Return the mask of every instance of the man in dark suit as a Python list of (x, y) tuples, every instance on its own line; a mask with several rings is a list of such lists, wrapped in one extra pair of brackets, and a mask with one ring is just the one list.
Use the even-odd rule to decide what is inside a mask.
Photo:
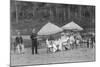
[(35, 30), (34, 28), (31, 35), (32, 45), (32, 53), (33, 55), (35, 50), (35, 54), (38, 54), (37, 47), (37, 35), (35, 31)]

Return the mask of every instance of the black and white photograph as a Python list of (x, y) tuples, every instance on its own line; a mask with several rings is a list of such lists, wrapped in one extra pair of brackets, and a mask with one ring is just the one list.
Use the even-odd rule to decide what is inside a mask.
[(10, 0), (10, 66), (25, 66), (44, 65), (55, 64), (59, 64), (66, 63), (64, 64), (71, 63), (89, 62), (93, 62), (96, 60), (95, 57), (96, 44), (95, 37), (96, 36), (95, 29), (95, 23), (96, 25), (95, 18), (95, 7), (97, 6), (91, 5), (72, 4), (58, 3), (43, 2), (35, 1), (26, 1), (14, 0)]

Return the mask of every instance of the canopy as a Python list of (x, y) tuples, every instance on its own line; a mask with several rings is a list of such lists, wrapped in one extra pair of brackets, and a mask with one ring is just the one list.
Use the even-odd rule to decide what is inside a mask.
[(48, 22), (47, 24), (42, 27), (38, 33), (38, 35), (49, 35), (57, 33), (63, 31), (61, 28), (56, 25), (52, 23)]
[(80, 31), (84, 29), (83, 28), (79, 26), (79, 25), (72, 21), (72, 22), (69, 23), (63, 26), (62, 25), (62, 29), (69, 30), (76, 30)]

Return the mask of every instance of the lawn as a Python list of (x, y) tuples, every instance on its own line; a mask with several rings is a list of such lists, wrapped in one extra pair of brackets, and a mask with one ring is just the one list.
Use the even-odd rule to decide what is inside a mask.
[(31, 53), (31, 49), (29, 48), (25, 48), (25, 54), (24, 55), (20, 55), (16, 53), (14, 54), (11, 50), (11, 66), (22, 65), (31, 65), (46, 64), (58, 63), (62, 63), (67, 62), (65, 63), (74, 62), (82, 62), (87, 61), (85, 62), (90, 61), (95, 61), (95, 49), (93, 48), (82, 48), (70, 50), (64, 51), (59, 52), (61, 51), (55, 53), (51, 53), (47, 54), (46, 49), (47, 48), (38, 49), (39, 54), (35, 55), (37, 54), (33, 55)]

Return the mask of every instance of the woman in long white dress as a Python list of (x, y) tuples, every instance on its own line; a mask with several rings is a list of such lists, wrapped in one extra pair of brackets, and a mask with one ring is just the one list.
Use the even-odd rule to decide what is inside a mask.
[(50, 42), (47, 38), (46, 41), (47, 49), (47, 53), (50, 52), (51, 52), (51, 48), (53, 47), (51, 43), (51, 40)]
[(74, 45), (75, 41), (74, 36), (72, 34), (69, 39), (70, 41), (71, 50), (72, 49), (74, 49), (75, 43)]

